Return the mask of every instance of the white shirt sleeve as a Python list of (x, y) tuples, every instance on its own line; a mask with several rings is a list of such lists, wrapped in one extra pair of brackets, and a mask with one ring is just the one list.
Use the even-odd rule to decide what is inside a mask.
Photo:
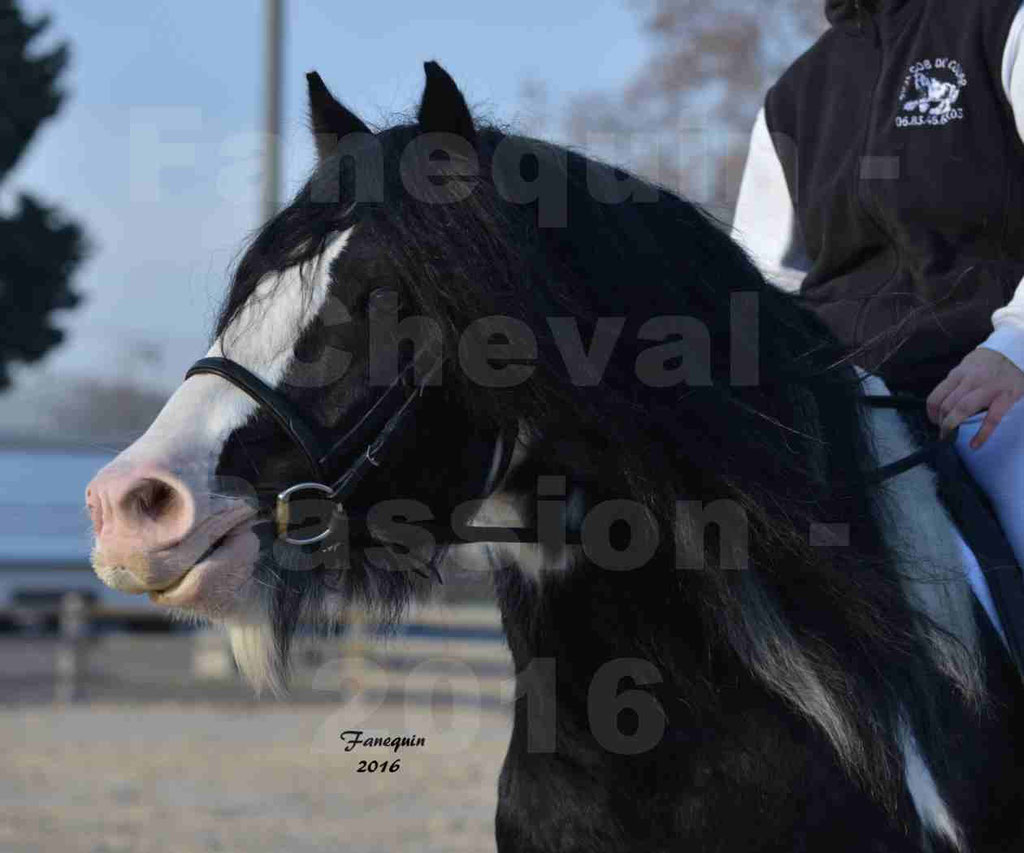
[[(981, 346), (1001, 353), (1019, 368), (1024, 371), (1024, 279), (1022, 279), (1010, 301), (992, 314), (993, 331)], [(1024, 54), (1024, 6), (1022, 6), (1011, 25), (1002, 60), (1002, 82), (1013, 112), (1018, 133), (1024, 141)]]
[(752, 133), (732, 226), (732, 235), (748, 252), (764, 276), (785, 290), (798, 291), (808, 266), (784, 172), (767, 126), (763, 107), (758, 113)]

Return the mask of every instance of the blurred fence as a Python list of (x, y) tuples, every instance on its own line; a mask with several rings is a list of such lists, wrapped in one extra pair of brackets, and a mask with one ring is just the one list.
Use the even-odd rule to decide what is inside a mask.
[(166, 611), (160, 611), (145, 596), (131, 595), (106, 587), (90, 568), (91, 523), (85, 507), (84, 494), (87, 483), (115, 455), (113, 450), (27, 437), (16, 439), (9, 436), (0, 440), (0, 610), (7, 614), (9, 624), (24, 627), (52, 627), (61, 595), (70, 591), (79, 592), (93, 603), (104, 607), (109, 615), (146, 621), (167, 620)]
[[(0, 618), (19, 624), (56, 624), (56, 633), (12, 634), (0, 642), (0, 701), (57, 701), (62, 703), (110, 699), (155, 701), (171, 699), (253, 701), (254, 693), (238, 674), (224, 629), (185, 626), (140, 634), (123, 630), (125, 624), (141, 627), (119, 608), (95, 602), (81, 592), (69, 591), (60, 598), (0, 609)], [(313, 702), (357, 697), (374, 702), (434, 703), (439, 701), (465, 705), (498, 706), (512, 702), (515, 670), (502, 632), (497, 608), (491, 603), (438, 603), (416, 607), (395, 631), (386, 633), (358, 612), (349, 612), (335, 636), (321, 637), (302, 625), (293, 644), (289, 700)]]
[(394, 636), (383, 636), (359, 617), (349, 622), (344, 645), (348, 674), (355, 688), (371, 699), (414, 701), (434, 701), (439, 694), (449, 696), (452, 701), (498, 706), (512, 701), (514, 666), (502, 632), (499, 612), (495, 606), (467, 603), (455, 605), (432, 605), (414, 609)]

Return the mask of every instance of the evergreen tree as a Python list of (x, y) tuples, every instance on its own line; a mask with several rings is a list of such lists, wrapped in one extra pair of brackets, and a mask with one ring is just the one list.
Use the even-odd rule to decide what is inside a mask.
[[(34, 362), (63, 340), (62, 332), (50, 324), (53, 310), (73, 307), (81, 300), (68, 284), (72, 272), (83, 256), (84, 242), (80, 227), (26, 194), (20, 194), (13, 214), (0, 214), (0, 390), (10, 384), (9, 366), (12, 361)], [(25, 20), (13, 0), (0, 0), (0, 183), (7, 177), (44, 121), (56, 114), (64, 95), (55, 85), (68, 60), (68, 48), (65, 43), (44, 54), (32, 50), (31, 44), (49, 24), (47, 17), (30, 23)]]

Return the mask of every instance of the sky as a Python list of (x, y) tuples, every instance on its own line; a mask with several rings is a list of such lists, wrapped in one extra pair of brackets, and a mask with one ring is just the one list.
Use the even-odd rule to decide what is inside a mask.
[[(30, 19), (48, 13), (53, 23), (38, 45), (69, 41), (73, 55), (61, 83), (68, 97), (58, 116), (43, 126), (19, 165), (0, 189), (0, 209), (9, 210), (16, 192), (27, 191), (45, 203), (55, 204), (84, 227), (92, 250), (73, 280), (84, 301), (78, 309), (57, 315), (68, 340), (39, 366), (16, 369), (15, 381), (24, 392), (57, 376), (103, 377), (170, 391), (193, 359), (203, 355), (231, 265), (258, 222), (258, 162), (262, 68), (262, 3), (257, 0), (84, 3), (80, 0), (20, 0)], [(516, 124), (526, 119), (518, 92), (524, 80), (544, 81), (552, 106), (579, 92), (617, 89), (640, 68), (648, 51), (638, 17), (624, 0), (518, 0), (514, 3), (451, 2), (286, 0), (282, 191), (286, 197), (298, 189), (314, 163), (305, 105), (305, 72), (317, 69), (337, 97), (369, 123), (381, 125), (416, 106), (423, 86), (422, 62), (435, 58), (455, 77), (476, 115)]]

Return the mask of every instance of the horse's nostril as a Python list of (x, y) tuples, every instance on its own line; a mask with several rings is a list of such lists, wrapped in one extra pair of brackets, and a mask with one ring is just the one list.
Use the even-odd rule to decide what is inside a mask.
[(142, 481), (125, 496), (124, 501), (125, 508), (155, 521), (171, 511), (177, 499), (175, 490), (165, 482), (155, 479), (147, 479)]

